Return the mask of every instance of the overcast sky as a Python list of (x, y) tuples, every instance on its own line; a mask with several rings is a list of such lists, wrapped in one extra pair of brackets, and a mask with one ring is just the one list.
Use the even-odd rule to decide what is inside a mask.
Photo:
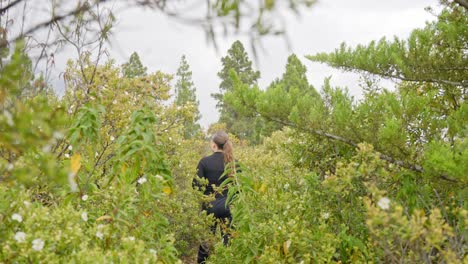
[[(332, 85), (348, 87), (352, 95), (359, 97), (361, 91), (358, 86), (358, 75), (342, 72), (304, 59), (305, 55), (321, 52), (333, 51), (343, 41), (351, 45), (364, 44), (372, 40), (377, 40), (385, 36), (390, 38), (394, 36), (407, 37), (412, 29), (424, 26), (426, 21), (435, 19), (433, 15), (423, 9), (428, 6), (437, 7), (437, 0), (322, 0), (309, 9), (303, 10), (300, 17), (290, 15), (286, 17), (288, 33), (292, 46), (290, 51), (281, 37), (269, 37), (263, 40), (264, 51), (259, 52), (258, 61), (254, 66), (261, 72), (260, 87), (264, 88), (273, 80), (282, 75), (287, 57), (294, 52), (308, 68), (308, 80), (319, 90), (325, 77), (332, 75)], [(216, 74), (221, 68), (221, 57), (225, 55), (232, 42), (237, 39), (242, 40), (252, 60), (253, 59), (247, 38), (239, 37), (219, 38), (219, 52), (207, 44), (204, 31), (199, 27), (182, 24), (154, 11), (135, 8), (119, 11), (117, 15), (118, 24), (115, 28), (110, 54), (119, 64), (126, 62), (133, 51), (138, 52), (144, 65), (152, 72), (158, 70), (172, 74), (176, 72), (181, 56), (185, 54), (192, 70), (202, 116), (201, 123), (204, 128), (217, 120), (218, 116), (214, 100), (210, 97), (211, 93), (217, 92), (220, 81)], [(390, 86), (390, 81), (384, 84)], [(62, 62), (58, 62), (59, 69)]]

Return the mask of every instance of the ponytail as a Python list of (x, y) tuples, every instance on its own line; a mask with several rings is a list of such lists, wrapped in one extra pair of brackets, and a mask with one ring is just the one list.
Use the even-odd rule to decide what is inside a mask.
[(229, 140), (227, 140), (223, 147), (223, 149), (224, 163), (226, 164), (234, 161), (233, 150), (232, 142)]
[(223, 131), (219, 131), (214, 134), (212, 139), (215, 144), (217, 145), (218, 149), (223, 150), (224, 164), (231, 164), (232, 166), (233, 172), (232, 170), (231, 174), (235, 173), (235, 161), (233, 153), (233, 147), (232, 143), (229, 139), (227, 133)]

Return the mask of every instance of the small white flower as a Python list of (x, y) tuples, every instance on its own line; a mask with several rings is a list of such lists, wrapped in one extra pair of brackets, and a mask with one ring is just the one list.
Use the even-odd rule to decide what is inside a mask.
[(69, 149), (70, 151), (73, 149), (72, 145), (69, 145), (68, 147), (68, 151)]
[(8, 163), (8, 165), (6, 167), (7, 171), (9, 171), (13, 170), (14, 166), (12, 163)]
[(328, 212), (326, 212), (322, 214), (322, 218), (326, 220), (329, 219), (329, 215), (330, 216)]
[(102, 232), (98, 231), (96, 233), (96, 237), (97, 237), (102, 240), (104, 235), (103, 234)]
[(11, 218), (13, 219), (11, 220), (14, 220), (20, 223), (24, 220), (23, 219), (21, 215), (17, 213), (14, 213)]
[(140, 177), (142, 178), (139, 178), (137, 182), (141, 185), (142, 184), (148, 181), (147, 180), (145, 177)]
[(18, 243), (22, 243), (25, 242), (26, 238), (26, 234), (25, 233), (20, 231), (21, 232), (17, 232), (14, 237), (14, 238)]
[(115, 140), (114, 136), (110, 136), (110, 140), (113, 141)]
[(63, 155), (67, 158), (70, 158), (70, 155), (67, 153)]
[(23, 203), (27, 209), (28, 208), (32, 205), (31, 204), (29, 201), (23, 201)]
[(384, 210), (388, 210), (390, 207), (390, 199), (386, 197), (382, 197), (378, 202), (377, 204), (380, 208)]
[(164, 180), (164, 179), (161, 175), (157, 174), (155, 177), (159, 180)]
[(117, 100), (113, 100), (113, 102), (112, 102), (114, 105), (117, 104)]
[(129, 239), (127, 240), (134, 241), (135, 239), (135, 237), (131, 236), (127, 238)]
[(88, 220), (88, 216), (87, 212), (82, 212), (81, 217), (83, 221), (87, 222)]
[(83, 201), (87, 201), (89, 197), (88, 198), (88, 194), (87, 196), (86, 194), (81, 197), (81, 198)]
[(154, 249), (149, 249), (149, 252), (154, 255), (158, 254), (156, 253), (158, 252)]
[(36, 239), (32, 241), (32, 246), (33, 250), (37, 251), (41, 251), (43, 249), (45, 242), (41, 239)]
[(288, 190), (290, 186), (287, 182), (284, 186), (284, 189), (287, 190)]

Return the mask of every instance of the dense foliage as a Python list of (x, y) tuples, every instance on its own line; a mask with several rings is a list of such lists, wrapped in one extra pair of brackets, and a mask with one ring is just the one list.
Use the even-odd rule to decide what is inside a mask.
[[(240, 42), (236, 42), (223, 60), (221, 92), (217, 97), (224, 108), (236, 111), (234, 117), (224, 113), (232, 130), (235, 122), (254, 120), (256, 126), (247, 122), (256, 136), (243, 138), (259, 145), (253, 146), (231, 135), (242, 172), (232, 174), (225, 183), (229, 188), (233, 216), (229, 246), (223, 245), (219, 230), (214, 235), (209, 231), (214, 219), (200, 210), (200, 202), (211, 200), (192, 188), (196, 164), (202, 156), (209, 154), (208, 144), (198, 130), (198, 105), (188, 63), (182, 58), (175, 87), (171, 87), (172, 75), (160, 72), (148, 72), (135, 53), (128, 62), (119, 67), (111, 60), (95, 62), (86, 51), (76, 60), (69, 62), (65, 73), (66, 91), (63, 97), (56, 96), (40, 76), (36, 77), (23, 42), (17, 42), (11, 52), (3, 50), (0, 71), (0, 263), (108, 263), (193, 263), (198, 247), (203, 241), (212, 249), (209, 263), (466, 263), (468, 161), (466, 83), (468, 79), (466, 49), (466, 10), (449, 2), (435, 21), (416, 31), (406, 40), (382, 41), (349, 49), (344, 45), (333, 53), (311, 55), (309, 59), (344, 69), (400, 80), (395, 90), (385, 89), (368, 77), (362, 100), (356, 100), (343, 88), (330, 86), (328, 78), (320, 91), (311, 86), (306, 77), (306, 67), (295, 54), (289, 57), (283, 75), (263, 90), (256, 85), (259, 73), (253, 70)], [(225, 128), (225, 124), (215, 124), (211, 130)]]
[(221, 59), (222, 63), (222, 68), (218, 75), (221, 80), (219, 87), (219, 93), (212, 94), (212, 96), (217, 102), (217, 107), (220, 113), (219, 121), (218, 122), (226, 125), (226, 129), (241, 139), (248, 140), (253, 143), (259, 142), (259, 140), (261, 125), (261, 120), (253, 116), (243, 116), (235, 109), (225, 102), (224, 94), (233, 90), (234, 84), (230, 74), (231, 70), (235, 72), (242, 82), (248, 85), (255, 85), (260, 77), (260, 72), (255, 70), (252, 65), (252, 62), (249, 58), (247, 53), (244, 48), (243, 44), (239, 41), (235, 41), (231, 46), (226, 55)]
[[(390, 43), (383, 40), (376, 44), (347, 49), (345, 44), (334, 53), (309, 56), (309, 59), (327, 63), (332, 66), (402, 80), (394, 91), (382, 88), (369, 78), (363, 99), (355, 100), (344, 88), (332, 87), (326, 79), (320, 95), (302, 88), (299, 82), (287, 89), (273, 85), (264, 90), (242, 82), (235, 72), (231, 73), (235, 84), (232, 92), (226, 94), (226, 101), (238, 111), (246, 115), (258, 115), (292, 129), (277, 133), (285, 137), (279, 141), (287, 142), (281, 152), (288, 152), (288, 159), (295, 167), (307, 169), (312, 175), (304, 174), (294, 181), (295, 173), (288, 173), (287, 167), (280, 170), (287, 179), (273, 187), (280, 196), (285, 192), (283, 184), (307, 182), (305, 186), (296, 186), (290, 191), (293, 196), (295, 191), (301, 194), (295, 199), (269, 196), (278, 211), (273, 209), (249, 211), (250, 204), (255, 204), (262, 195), (253, 188), (239, 192), (236, 216), (233, 221), (239, 233), (239, 239), (233, 241), (231, 247), (219, 249), (224, 252), (219, 259), (235, 258), (237, 252), (248, 252), (243, 260), (257, 259), (261, 263), (281, 258), (291, 262), (328, 262), (332, 261), (351, 262), (440, 262), (455, 263), (466, 259), (466, 196), (468, 163), (466, 104), (466, 85), (468, 60), (466, 51), (466, 9), (450, 4), (439, 14), (439, 20), (413, 32), (408, 41), (398, 40)], [(273, 229), (288, 222), (290, 229), (284, 234)], [(283, 202), (298, 212), (288, 216), (289, 210), (282, 207)], [(286, 217), (280, 221), (272, 222), (282, 212)], [(267, 237), (256, 239), (257, 229)], [(274, 176), (274, 182), (281, 181), (282, 176)], [(315, 241), (316, 235), (326, 238)], [(258, 177), (258, 173), (254, 171), (251, 177)], [(245, 186), (240, 177), (238, 185)], [(265, 203), (256, 208), (265, 208)], [(313, 208), (301, 209), (307, 205)]]

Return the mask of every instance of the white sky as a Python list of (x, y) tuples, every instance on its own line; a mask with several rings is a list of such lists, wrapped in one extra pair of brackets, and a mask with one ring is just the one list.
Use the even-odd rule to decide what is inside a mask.
[[(365, 44), (372, 40), (377, 40), (384, 36), (391, 38), (395, 35), (403, 38), (409, 35), (412, 29), (424, 26), (426, 20), (434, 20), (434, 16), (423, 9), (428, 6), (437, 7), (438, 0), (322, 0), (309, 9), (302, 11), (300, 18), (290, 14), (286, 19), (288, 33), (292, 47), (289, 51), (282, 37), (268, 37), (263, 40), (264, 51), (259, 52), (258, 63), (254, 66), (261, 71), (260, 87), (264, 88), (273, 80), (282, 75), (287, 57), (294, 52), (308, 68), (308, 79), (318, 90), (322, 86), (324, 77), (332, 75), (332, 85), (348, 87), (351, 94), (359, 97), (361, 91), (358, 85), (358, 75), (335, 70), (323, 65), (309, 61), (303, 56), (320, 52), (333, 51), (343, 41), (350, 45)], [(215, 103), (210, 94), (218, 91), (219, 79), (216, 74), (221, 68), (221, 57), (225, 55), (232, 42), (237, 39), (241, 40), (253, 61), (248, 38), (242, 37), (218, 38), (219, 54), (213, 47), (207, 44), (204, 31), (200, 27), (181, 24), (155, 11), (133, 8), (117, 12), (117, 22), (109, 55), (120, 64), (127, 61), (133, 51), (138, 52), (143, 63), (150, 72), (158, 70), (172, 74), (176, 72), (181, 56), (185, 54), (191, 68), (202, 115), (201, 123), (203, 127), (217, 121), (218, 115)], [(58, 69), (64, 68), (66, 59), (74, 55), (65, 52), (56, 63)], [(383, 85), (392, 85), (389, 81)]]

